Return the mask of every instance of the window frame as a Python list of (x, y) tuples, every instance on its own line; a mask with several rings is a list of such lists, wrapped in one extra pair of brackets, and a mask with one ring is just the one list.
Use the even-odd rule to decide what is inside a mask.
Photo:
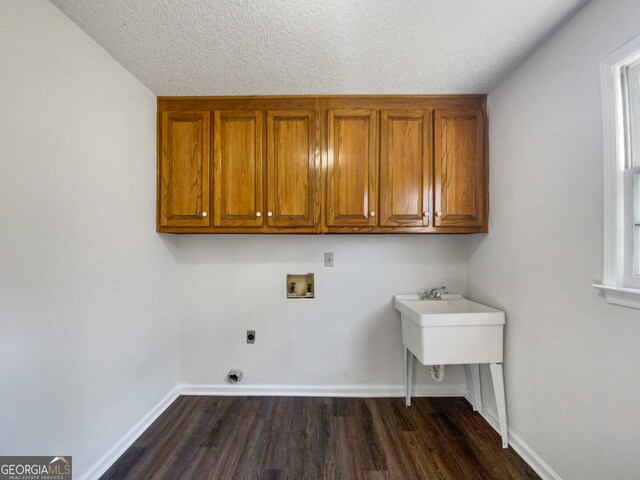
[(626, 251), (629, 241), (632, 214), (629, 207), (629, 199), (632, 195), (628, 184), (625, 189), (625, 179), (629, 176), (630, 166), (627, 161), (627, 122), (625, 116), (626, 91), (623, 87), (623, 72), (625, 68), (640, 61), (640, 36), (637, 36), (604, 59), (600, 65), (603, 117), (604, 177), (604, 263), (603, 282), (592, 286), (603, 290), (609, 303), (640, 309), (640, 279), (627, 278), (627, 265), (632, 265), (633, 255)]

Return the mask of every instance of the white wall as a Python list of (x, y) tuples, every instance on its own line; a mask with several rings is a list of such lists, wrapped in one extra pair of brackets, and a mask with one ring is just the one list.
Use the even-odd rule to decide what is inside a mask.
[[(245, 373), (244, 385), (344, 386), (401, 387), (403, 383), (403, 355), (399, 317), (392, 305), (392, 295), (400, 293), (414, 293), (427, 287), (446, 285), (453, 291), (464, 292), (466, 282), (467, 236), (413, 236), (409, 235), (313, 236), (226, 235), (222, 236), (181, 236), (179, 246), (181, 346), (181, 382), (192, 384), (223, 384), (230, 367), (240, 367)], [(300, 274), (310, 272), (315, 273), (316, 299), (285, 299), (286, 273)], [(466, 382), (461, 368), (451, 367), (445, 385), (462, 385)], [(335, 267), (324, 268), (323, 252), (335, 252)], [(255, 345), (246, 345), (245, 334), (247, 329), (256, 329)], [(432, 383), (423, 366), (418, 373), (419, 384)]]
[(602, 281), (603, 233), (603, 195), (602, 118), (600, 100), (599, 61), (640, 32), (640, 3), (636, 0), (593, 0), (489, 97), (491, 161), (491, 218), (489, 235), (472, 238), (475, 250), (469, 262), (468, 291), (471, 298), (504, 308), (508, 312), (505, 362), (509, 417), (513, 430), (565, 480), (636, 479), (640, 470), (640, 384), (636, 381), (640, 370), (640, 311), (611, 305), (590, 285)]
[(0, 9), (0, 287), (0, 455), (72, 455), (77, 478), (177, 384), (174, 283), (176, 239), (155, 235), (155, 97), (50, 3), (43, 1), (1, 0)]

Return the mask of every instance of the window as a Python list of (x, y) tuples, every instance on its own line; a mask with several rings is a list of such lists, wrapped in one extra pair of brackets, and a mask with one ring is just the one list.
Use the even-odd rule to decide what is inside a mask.
[(608, 302), (640, 309), (640, 36), (619, 49), (601, 63), (604, 122), (605, 195), (605, 230), (604, 275), (603, 284), (593, 286), (604, 289)]
[(640, 153), (640, 60), (634, 64), (625, 66), (621, 70), (622, 111), (624, 123), (624, 141), (623, 188), (625, 201), (624, 210), (627, 217), (625, 236), (624, 284), (629, 286), (640, 287)]

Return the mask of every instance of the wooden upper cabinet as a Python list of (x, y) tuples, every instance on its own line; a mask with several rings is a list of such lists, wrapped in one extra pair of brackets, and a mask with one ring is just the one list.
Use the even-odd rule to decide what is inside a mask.
[(482, 227), (485, 221), (485, 194), (486, 190), (484, 160), (484, 115), (482, 110), (444, 109), (435, 112), (435, 159), (434, 164), (435, 212), (435, 227)]
[(263, 140), (262, 111), (252, 111), (238, 110), (236, 111), (216, 111), (214, 115), (214, 139), (213, 178), (214, 200), (213, 214), (215, 226), (238, 227), (259, 227), (263, 225), (263, 161)]
[(428, 110), (383, 110), (381, 116), (380, 200), (379, 215), (380, 226), (390, 227), (399, 226), (429, 226), (432, 152), (432, 112)]
[(377, 112), (373, 110), (355, 110), (329, 109), (328, 114), (327, 188), (326, 209), (327, 226), (375, 226), (377, 222), (376, 212), (377, 198), (377, 157), (378, 149), (377, 130)]
[(164, 111), (161, 116), (159, 133), (161, 140), (160, 165), (161, 182), (159, 188), (160, 225), (172, 227), (201, 227), (209, 225), (210, 175), (209, 153), (210, 149), (210, 116), (208, 112), (180, 112)]
[(159, 97), (158, 102), (158, 231), (176, 233), (464, 233), (486, 232), (488, 219), (485, 97), (480, 95), (356, 96), (334, 96), (248, 97)]
[(267, 118), (267, 221), (268, 226), (287, 227), (313, 227), (316, 222), (316, 159), (319, 154), (316, 113), (312, 110), (284, 110), (280, 111), (268, 111)]

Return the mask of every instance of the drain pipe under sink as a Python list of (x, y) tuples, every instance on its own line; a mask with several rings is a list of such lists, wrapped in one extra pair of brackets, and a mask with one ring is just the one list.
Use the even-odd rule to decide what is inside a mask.
[(438, 383), (443, 381), (445, 377), (446, 366), (444, 365), (433, 365), (431, 366), (430, 367), (430, 373), (432, 378)]

